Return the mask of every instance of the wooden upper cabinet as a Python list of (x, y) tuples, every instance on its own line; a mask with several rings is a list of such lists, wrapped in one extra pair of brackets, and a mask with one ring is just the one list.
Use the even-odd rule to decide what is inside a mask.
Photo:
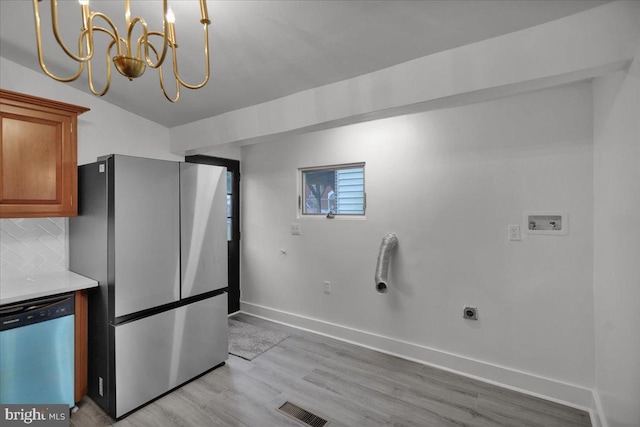
[(0, 89), (0, 218), (63, 217), (77, 216), (77, 116), (89, 110), (87, 108), (8, 91)]

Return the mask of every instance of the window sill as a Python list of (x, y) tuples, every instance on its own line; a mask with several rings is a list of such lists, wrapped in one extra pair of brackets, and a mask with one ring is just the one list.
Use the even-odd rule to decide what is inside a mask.
[(300, 220), (307, 219), (315, 221), (318, 220), (323, 220), (330, 221), (339, 220), (356, 221), (367, 220), (366, 215), (337, 215), (333, 218), (327, 218), (326, 214), (316, 215), (305, 215), (298, 213), (296, 218)]

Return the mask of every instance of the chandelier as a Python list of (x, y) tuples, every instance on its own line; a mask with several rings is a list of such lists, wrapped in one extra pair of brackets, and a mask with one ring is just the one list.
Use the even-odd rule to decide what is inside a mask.
[[(163, 20), (163, 31), (148, 31), (146, 21), (140, 17), (131, 17), (130, 0), (124, 0), (126, 30), (121, 33), (110, 18), (103, 13), (90, 10), (89, 0), (79, 0), (81, 12), (81, 28), (77, 43), (77, 54), (67, 47), (60, 36), (58, 24), (58, 9), (57, 0), (51, 0), (51, 11), (52, 29), (56, 40), (67, 55), (79, 64), (77, 72), (70, 77), (58, 77), (49, 71), (44, 61), (41, 35), (40, 14), (38, 4), (40, 0), (33, 0), (38, 57), (41, 68), (50, 77), (61, 82), (72, 82), (80, 76), (86, 64), (89, 88), (94, 95), (101, 96), (108, 91), (111, 80), (111, 61), (119, 73), (131, 80), (142, 75), (147, 66), (158, 70), (160, 86), (166, 98), (173, 103), (179, 100), (181, 86), (191, 89), (200, 89), (207, 83), (210, 74), (208, 40), (208, 29), (209, 21), (206, 0), (199, 0), (201, 17), (200, 22), (203, 26), (204, 36), (204, 54), (206, 75), (201, 83), (193, 85), (187, 83), (180, 78), (176, 52), (178, 45), (176, 40), (175, 19), (173, 12), (167, 5), (167, 0), (162, 0)], [(94, 36), (96, 32), (106, 34), (110, 40), (105, 53), (106, 61), (106, 84), (100, 91), (95, 88), (93, 80)], [(165, 82), (162, 66), (169, 55), (172, 61), (172, 68), (175, 84), (175, 97), (170, 97), (165, 88)], [(142, 35), (134, 39), (134, 30)], [(116, 50), (112, 57), (112, 49)]]

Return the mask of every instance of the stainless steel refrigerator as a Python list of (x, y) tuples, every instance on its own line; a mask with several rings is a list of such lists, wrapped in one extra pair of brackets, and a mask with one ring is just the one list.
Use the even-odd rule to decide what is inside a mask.
[(69, 250), (70, 270), (97, 280), (100, 286), (89, 294), (89, 320), (88, 395), (114, 418), (121, 418), (135, 409), (207, 371), (224, 363), (228, 356), (227, 299), (226, 168), (216, 166), (149, 159), (118, 155), (110, 155), (78, 168), (79, 216), (69, 220)]

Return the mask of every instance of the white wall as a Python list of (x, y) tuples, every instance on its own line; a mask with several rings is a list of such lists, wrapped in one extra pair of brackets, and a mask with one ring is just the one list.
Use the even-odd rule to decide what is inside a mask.
[[(594, 387), (592, 286), (593, 240), (592, 98), (590, 83), (581, 83), (489, 102), (369, 122), (242, 147), (242, 195), (243, 211), (242, 286), (243, 310), (315, 329), (326, 327), (331, 334), (358, 341), (368, 335), (367, 344), (419, 360), (427, 355), (452, 355), (437, 362), (462, 371), (468, 358), (485, 367), (472, 374), (570, 401), (548, 383), (533, 386), (534, 378), (585, 388)], [(297, 219), (297, 168), (304, 167), (366, 161), (367, 216), (365, 220)], [(507, 241), (507, 224), (521, 224), (523, 211), (560, 210), (569, 213), (571, 231), (565, 236), (523, 236), (522, 242)], [(400, 243), (392, 265), (390, 292), (383, 296), (374, 292), (373, 276), (380, 240), (388, 232), (397, 232)], [(462, 318), (463, 305), (478, 305), (481, 320), (473, 323)], [(302, 236), (290, 236), (290, 223), (302, 223)], [(332, 294), (323, 294), (323, 280), (331, 280)], [(518, 371), (529, 378), (520, 382)]]
[(595, 254), (594, 265), (596, 388), (601, 404), (602, 417), (609, 427), (640, 427), (640, 257), (640, 43), (635, 61), (627, 72), (621, 72), (597, 79), (594, 83), (594, 134)]
[[(112, 105), (94, 96), (87, 94), (65, 84), (57, 82), (41, 73), (36, 72), (0, 57), (0, 88), (84, 106), (92, 109), (78, 117), (78, 164), (84, 164), (96, 161), (97, 157), (113, 153), (172, 160), (182, 160), (184, 157), (174, 155), (169, 152), (169, 129)], [(63, 270), (68, 267), (66, 220), (44, 218), (40, 219), (0, 219), (0, 280), (23, 275), (46, 273)]]

